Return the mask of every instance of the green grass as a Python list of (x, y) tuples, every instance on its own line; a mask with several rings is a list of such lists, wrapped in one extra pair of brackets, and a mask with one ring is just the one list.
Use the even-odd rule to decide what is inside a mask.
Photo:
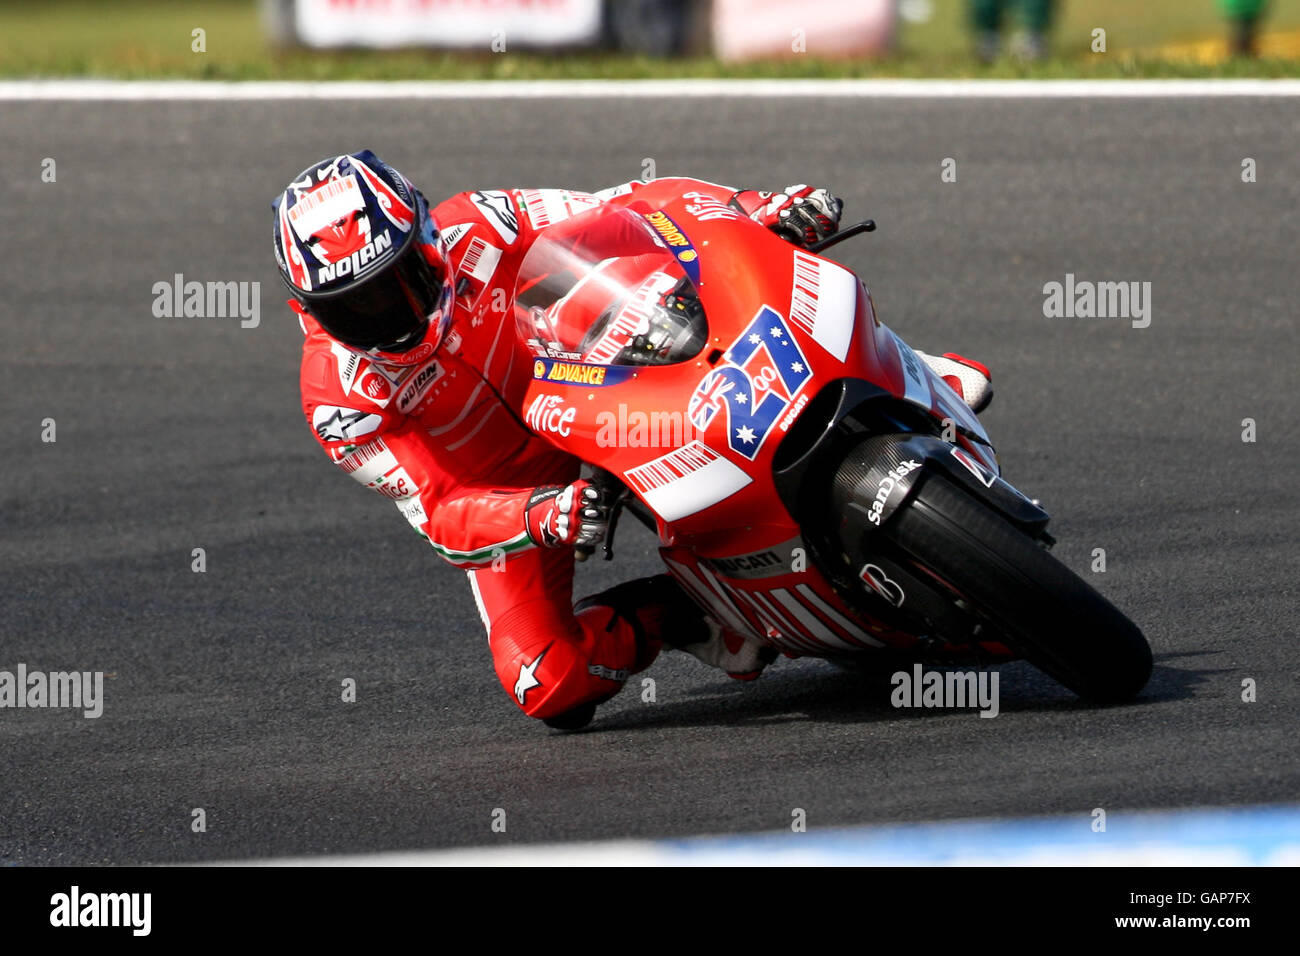
[[(1053, 34), (1055, 54), (1082, 71), (1100, 68), (1109, 57), (1132, 57), (1158, 46), (1227, 36), (1226, 22), (1221, 18), (1217, 0), (1058, 0), (1058, 19)], [(907, 26), (903, 35), (903, 51), (924, 57), (950, 61), (967, 57), (970, 46), (965, 0), (934, 0), (935, 15), (927, 24)], [(1300, 31), (1300, 0), (1274, 0), (1265, 22), (1268, 29)], [(1093, 28), (1106, 29), (1108, 54), (1093, 54), (1090, 48)]]
[[(1042, 64), (1024, 65), (1008, 57), (986, 68), (970, 57), (964, 0), (935, 0), (935, 16), (925, 24), (904, 24), (898, 52), (884, 60), (824, 60), (809, 54), (772, 62), (727, 65), (705, 56), (670, 61), (592, 52), (568, 53), (449, 54), (427, 51), (373, 52), (278, 51), (267, 44), (254, 0), (10, 0), (0, 3), (0, 77), (99, 76), (129, 78), (296, 79), (484, 79), (724, 77), (926, 77), (1059, 78), (1300, 76), (1300, 59), (1230, 60), (1212, 65), (1161, 56), (1161, 45), (1222, 36), (1226, 30), (1213, 0), (1065, 0), (1054, 36), (1054, 57)], [(1300, 31), (1300, 0), (1277, 0), (1269, 20), (1270, 29)], [(1093, 27), (1107, 29), (1108, 53), (1095, 55), (1089, 48)], [(191, 29), (205, 29), (207, 53), (191, 52)]]

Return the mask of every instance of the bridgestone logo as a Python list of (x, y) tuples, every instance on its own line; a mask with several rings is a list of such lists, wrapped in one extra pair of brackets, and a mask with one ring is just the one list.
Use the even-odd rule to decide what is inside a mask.
[(344, 391), (348, 391), (354, 378), (361, 358), (355, 353), (350, 353), (348, 358), (340, 373), (340, 378)]
[(627, 471), (625, 477), (632, 488), (643, 495), (697, 471), (719, 458), (718, 454), (700, 442), (696, 441), (684, 447), (652, 461)]

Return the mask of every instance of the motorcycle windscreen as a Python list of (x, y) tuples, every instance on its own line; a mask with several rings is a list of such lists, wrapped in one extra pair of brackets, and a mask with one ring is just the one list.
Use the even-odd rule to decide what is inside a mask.
[(600, 365), (668, 365), (696, 357), (708, 339), (707, 320), (697, 292), (681, 266), (641, 215), (622, 207), (604, 205), (547, 228), (534, 243), (522, 262), (516, 285), (514, 305), (517, 336), (536, 356)]

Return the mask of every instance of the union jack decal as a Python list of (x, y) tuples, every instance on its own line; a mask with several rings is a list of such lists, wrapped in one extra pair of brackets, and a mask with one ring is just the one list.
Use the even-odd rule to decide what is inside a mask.
[(725, 364), (710, 371), (699, 383), (688, 404), (688, 416), (697, 430), (706, 430), (721, 408), (726, 407), (728, 446), (746, 459), (754, 459), (772, 428), (813, 374), (806, 359), (783, 317), (770, 306), (763, 306), (750, 325), (724, 354)]

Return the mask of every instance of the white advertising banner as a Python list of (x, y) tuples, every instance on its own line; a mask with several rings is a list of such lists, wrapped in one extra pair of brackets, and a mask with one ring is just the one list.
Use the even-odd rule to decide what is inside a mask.
[(713, 0), (712, 32), (715, 51), (720, 58), (731, 61), (762, 57), (788, 57), (803, 54), (818, 57), (839, 57), (859, 55), (879, 55), (887, 52), (894, 29), (896, 0)]
[(599, 38), (601, 26), (601, 0), (294, 0), (293, 19), (295, 36), (305, 45), (322, 48), (355, 46), (385, 48), (420, 46), (480, 49), (484, 51), (527, 47), (591, 44)]

